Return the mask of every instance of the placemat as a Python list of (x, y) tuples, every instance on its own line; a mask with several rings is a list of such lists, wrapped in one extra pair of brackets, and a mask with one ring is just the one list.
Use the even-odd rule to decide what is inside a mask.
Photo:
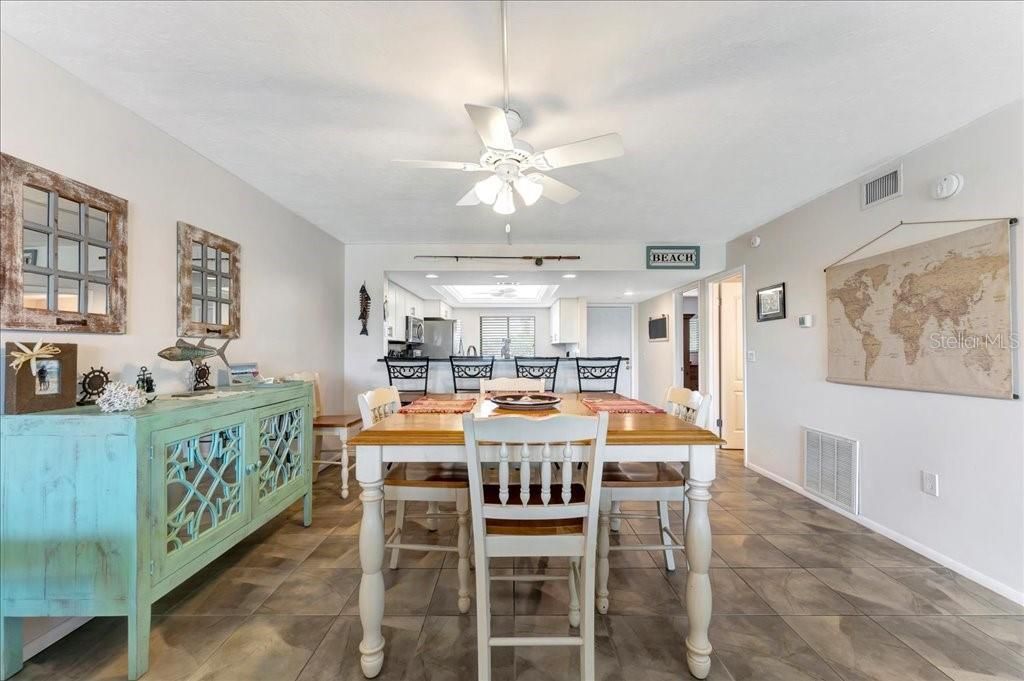
[(652, 414), (665, 413), (664, 410), (654, 406), (638, 400), (627, 398), (611, 398), (607, 399), (595, 398), (582, 398), (581, 401), (587, 408), (594, 412), (625, 413), (635, 413)]

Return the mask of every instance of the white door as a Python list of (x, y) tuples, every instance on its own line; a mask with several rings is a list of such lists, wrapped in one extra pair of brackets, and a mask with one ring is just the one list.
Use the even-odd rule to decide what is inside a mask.
[(632, 310), (630, 306), (587, 306), (587, 357), (603, 357), (620, 356), (626, 358), (620, 366), (616, 391), (620, 394), (632, 397), (631, 365), (633, 330)]
[(743, 320), (742, 291), (742, 281), (723, 281), (720, 287), (721, 302), (720, 306), (721, 408), (721, 437), (727, 442), (723, 449), (743, 449), (745, 424), (744, 395)]

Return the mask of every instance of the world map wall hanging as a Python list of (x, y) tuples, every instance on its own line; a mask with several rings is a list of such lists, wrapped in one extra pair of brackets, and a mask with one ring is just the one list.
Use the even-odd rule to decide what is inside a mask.
[(1000, 221), (829, 268), (826, 273), (829, 382), (999, 398), (1014, 398), (1013, 354), (1019, 340), (1013, 327), (1011, 269), (1010, 220)]

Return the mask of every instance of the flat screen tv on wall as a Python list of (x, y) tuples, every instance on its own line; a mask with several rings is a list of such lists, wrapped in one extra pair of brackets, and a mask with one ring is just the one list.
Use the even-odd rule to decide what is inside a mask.
[(649, 341), (668, 341), (668, 326), (669, 318), (667, 314), (662, 316), (650, 318), (648, 324), (648, 335)]

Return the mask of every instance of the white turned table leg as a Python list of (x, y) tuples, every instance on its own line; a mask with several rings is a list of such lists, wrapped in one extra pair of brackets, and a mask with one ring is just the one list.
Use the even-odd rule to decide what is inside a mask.
[(357, 447), (357, 478), (362, 488), (360, 498), (363, 509), (360, 529), (359, 546), (360, 561), (363, 573), (359, 589), (359, 610), (363, 633), (363, 637), (359, 646), (363, 675), (370, 679), (379, 674), (383, 665), (385, 641), (381, 630), (384, 611), (385, 588), (382, 571), (383, 567), (385, 535), (382, 513), (383, 504), (381, 450), (379, 446)]
[(610, 519), (609, 514), (611, 510), (611, 502), (607, 494), (602, 494), (599, 507), (596, 570), (596, 609), (602, 614), (607, 614), (609, 606), (609, 592), (608, 588), (609, 568)]
[(712, 539), (708, 508), (711, 498), (710, 487), (714, 478), (715, 452), (713, 447), (693, 446), (691, 460), (691, 476), (687, 493), (689, 504), (685, 535), (686, 555), (689, 566), (686, 590), (686, 600), (689, 630), (686, 640), (687, 661), (691, 674), (700, 679), (706, 678), (710, 671), (710, 656), (712, 649), (708, 636), (712, 610), (712, 592), (709, 573), (712, 550)]

